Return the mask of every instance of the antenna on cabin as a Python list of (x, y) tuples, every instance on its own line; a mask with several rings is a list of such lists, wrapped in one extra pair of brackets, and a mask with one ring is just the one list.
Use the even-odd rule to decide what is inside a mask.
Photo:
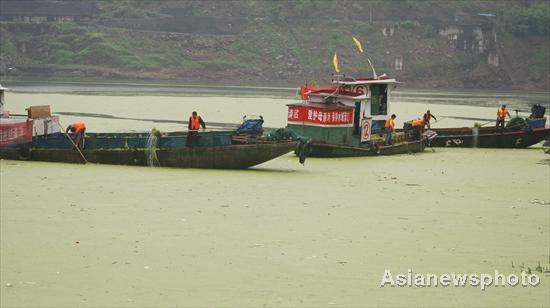
[[(352, 36), (352, 38), (360, 53), (363, 54), (364, 54), (364, 50), (360, 41), (354, 36)], [(375, 70), (373, 65), (369, 58), (367, 56), (367, 60), (373, 72), (373, 75), (374, 79), (377, 79), (378, 77)]]
[(367, 60), (373, 72), (373, 78), (375, 79), (379, 78), (378, 77), (373, 65), (372, 64), (369, 58), (367, 58)]

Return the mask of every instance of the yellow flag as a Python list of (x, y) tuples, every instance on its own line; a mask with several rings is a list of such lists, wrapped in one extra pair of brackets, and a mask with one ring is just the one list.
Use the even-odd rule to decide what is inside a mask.
[(356, 37), (352, 36), (352, 38), (354, 42), (358, 48), (361, 53), (363, 53), (364, 52), (362, 47), (361, 43)]
[(338, 73), (340, 72), (339, 66), (338, 59), (336, 52), (335, 51), (333, 58), (333, 63), (335, 71)]

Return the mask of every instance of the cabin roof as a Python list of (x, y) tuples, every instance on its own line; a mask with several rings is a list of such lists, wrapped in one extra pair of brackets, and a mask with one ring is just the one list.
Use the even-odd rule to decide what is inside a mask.
[(346, 85), (350, 85), (371, 84), (391, 84), (400, 83), (394, 78), (381, 77), (377, 78), (347, 78), (343, 80), (339, 80), (334, 82), (334, 83)]
[(322, 109), (327, 110), (331, 110), (350, 109), (354, 109), (354, 107), (342, 104), (343, 103), (314, 103), (308, 102), (310, 103), (306, 103), (298, 102), (300, 103), (295, 103), (287, 104), (287, 106), (302, 107), (310, 107)]
[(368, 97), (364, 94), (359, 94), (355, 92), (345, 91), (341, 90), (337, 92), (326, 89), (322, 89), (317, 91), (311, 92), (307, 95), (311, 96), (315, 96), (328, 97), (328, 96), (336, 98), (355, 99), (365, 99)]

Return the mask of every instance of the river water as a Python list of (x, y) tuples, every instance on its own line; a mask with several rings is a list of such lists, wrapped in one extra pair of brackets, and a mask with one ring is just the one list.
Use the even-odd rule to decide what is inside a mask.
[[(359, 306), (542, 306), (550, 304), (549, 275), (535, 271), (536, 266), (550, 267), (550, 180), (549, 157), (538, 147), (527, 149), (429, 149), (420, 154), (383, 157), (332, 159), (308, 159), (304, 167), (290, 154), (248, 170), (238, 171), (181, 169), (0, 161), (0, 258), (1, 306), (266, 306), (340, 307)], [(61, 115), (62, 124), (85, 120), (90, 132), (147, 131), (154, 127), (164, 131), (184, 130), (183, 123), (194, 109), (214, 128), (237, 126), (244, 114), (264, 115), (268, 127), (283, 127), (286, 123), (286, 104), (291, 103), (294, 89), (277, 89), (262, 97), (255, 90), (233, 93), (229, 97), (207, 91), (181, 93), (161, 90), (131, 95), (114, 87), (91, 90), (83, 86), (55, 90), (49, 87), (10, 85), (15, 91), (5, 95), (10, 112), (21, 113), (30, 105), (51, 105), (53, 112)], [(514, 109), (528, 110), (529, 102), (549, 104), (548, 93), (504, 93), (453, 91), (427, 91), (403, 89), (395, 93), (393, 111), (403, 121), (418, 117), (428, 108), (441, 120), (434, 127), (468, 126), (494, 119), (497, 102), (504, 101)], [(415, 273), (518, 273), (529, 268), (541, 278), (537, 287), (490, 287), (483, 292), (479, 287), (379, 287), (385, 270), (398, 274), (411, 269)]]

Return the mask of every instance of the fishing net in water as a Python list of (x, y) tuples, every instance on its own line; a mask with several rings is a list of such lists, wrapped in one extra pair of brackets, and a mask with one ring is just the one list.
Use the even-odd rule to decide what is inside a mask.
[(159, 138), (160, 137), (160, 133), (157, 129), (153, 128), (149, 135), (148, 134), (146, 146), (144, 150), (145, 156), (147, 161), (147, 165), (151, 167), (160, 166), (156, 152)]

